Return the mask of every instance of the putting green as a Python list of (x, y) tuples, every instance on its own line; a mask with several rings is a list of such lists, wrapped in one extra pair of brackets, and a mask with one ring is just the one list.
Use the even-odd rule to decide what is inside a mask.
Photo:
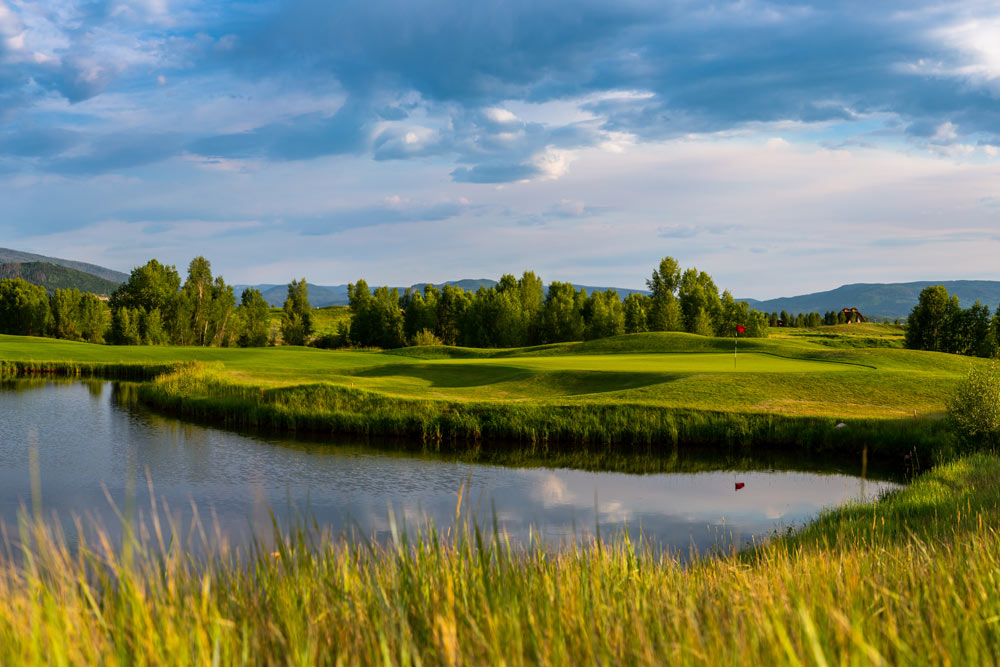
[(481, 359), (447, 363), (473, 366), (478, 365), (500, 365), (540, 371), (601, 371), (624, 372), (707, 373), (801, 373), (874, 370), (867, 366), (857, 364), (805, 359), (796, 359), (767, 354), (750, 352), (735, 355), (728, 353), (681, 353), (594, 355), (572, 355), (541, 357), (517, 357), (497, 359)]

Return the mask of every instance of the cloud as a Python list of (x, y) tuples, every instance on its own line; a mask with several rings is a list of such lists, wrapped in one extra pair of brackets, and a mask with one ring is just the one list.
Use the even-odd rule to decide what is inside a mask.
[(357, 207), (336, 209), (319, 215), (308, 217), (298, 217), (288, 222), (287, 226), (305, 235), (323, 235), (361, 227), (420, 222), (433, 222), (451, 219), (471, 209), (465, 201), (442, 201), (429, 203), (409, 200), (398, 196), (388, 197), (380, 204)]
[(306, 114), (243, 132), (217, 135), (193, 141), (188, 147), (192, 152), (206, 156), (224, 158), (242, 158), (263, 157), (273, 160), (301, 160), (327, 155), (347, 154), (360, 152), (368, 142), (367, 133), (372, 121), (366, 110), (348, 102), (331, 116), (316, 113)]
[(465, 167), (458, 167), (451, 172), (452, 179), (457, 182), (486, 184), (491, 183), (506, 183), (527, 180), (543, 175), (543, 171), (538, 165), (527, 163), (520, 164), (480, 164), (471, 168)]
[(721, 225), (715, 224), (705, 225), (683, 224), (673, 224), (660, 226), (657, 231), (658, 238), (675, 239), (692, 239), (707, 234), (717, 235), (729, 233), (739, 228), (735, 225)]
[(167, 132), (150, 134), (125, 132), (96, 137), (82, 154), (68, 156), (64, 155), (48, 161), (46, 165), (49, 170), (60, 174), (85, 175), (109, 172), (119, 172), (156, 163), (179, 154), (183, 146), (182, 135)]
[(81, 137), (79, 132), (59, 128), (29, 127), (20, 128), (0, 134), (0, 155), (8, 155), (22, 157), (51, 157), (62, 153), (78, 143)]

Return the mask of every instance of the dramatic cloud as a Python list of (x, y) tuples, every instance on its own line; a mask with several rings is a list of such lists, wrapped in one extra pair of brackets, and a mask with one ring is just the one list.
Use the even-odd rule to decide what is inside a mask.
[[(64, 0), (42, 3), (0, 0), (0, 193), (6, 204), (6, 245), (118, 223), (137, 236), (130, 262), (163, 247), (152, 221), (181, 235), (194, 224), (233, 224), (245, 247), (292, 248), (350, 235), (357, 261), (379, 262), (392, 243), (365, 234), (400, 234), (410, 240), (401, 250), (433, 253), (432, 265), (458, 252), (488, 255), (503, 246), (475, 244), (490, 227), (518, 243), (566, 243), (563, 236), (581, 235), (581, 249), (564, 261), (546, 260), (557, 275), (586, 283), (600, 266), (610, 280), (626, 281), (635, 263), (669, 250), (715, 261), (727, 252), (747, 252), (745, 264), (787, 254), (816, 255), (831, 251), (844, 226), (858, 223), (859, 243), (872, 252), (918, 251), (934, 242), (953, 248), (996, 239), (995, 175), (1000, 143), (1000, 11), (994, 3), (833, 2), (545, 1), (376, 0), (247, 2), (175, 0)], [(874, 155), (891, 162), (895, 180), (861, 183), (836, 171), (839, 160), (864, 162)], [(928, 174), (961, 173), (963, 199), (941, 198)], [(797, 164), (815, 179), (803, 184), (789, 164)], [(912, 201), (893, 200), (886, 192), (904, 192)]]

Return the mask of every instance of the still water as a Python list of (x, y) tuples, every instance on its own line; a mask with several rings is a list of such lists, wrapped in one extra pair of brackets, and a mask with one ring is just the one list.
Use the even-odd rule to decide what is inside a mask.
[(801, 524), (826, 507), (877, 496), (895, 484), (847, 475), (788, 471), (675, 473), (642, 475), (545, 468), (516, 468), (475, 464), (369, 448), (342, 439), (306, 442), (229, 432), (164, 417), (121, 399), (119, 387), (109, 382), (68, 383), (23, 381), (0, 385), (0, 520), (11, 529), (23, 507), (32, 507), (32, 469), (40, 474), (41, 511), (71, 527), (72, 516), (102, 524), (113, 533), (120, 522), (111, 501), (122, 511), (134, 505), (134, 516), (150, 517), (149, 475), (156, 501), (189, 528), (196, 510), (210, 533), (236, 543), (271, 532), (271, 511), (285, 525), (293, 517), (307, 516), (325, 530), (385, 538), (390, 530), (390, 517), (411, 527), (431, 521), (442, 530), (453, 524), (459, 489), (468, 485), (467, 507), (490, 531), (495, 523), (514, 540), (526, 540), (530, 532), (552, 543), (567, 542), (600, 531), (603, 537), (625, 529), (643, 534), (656, 543), (686, 553), (693, 547), (702, 552), (727, 543), (743, 544)]

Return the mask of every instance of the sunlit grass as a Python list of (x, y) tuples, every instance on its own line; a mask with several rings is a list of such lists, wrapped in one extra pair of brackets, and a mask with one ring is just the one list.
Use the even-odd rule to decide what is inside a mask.
[[(857, 347), (853, 344), (876, 335), (896, 336), (883, 325), (829, 327), (830, 335), (820, 343), (823, 330), (782, 331), (782, 337), (741, 340), (739, 355), (733, 355), (733, 340), (674, 333), (637, 334), (593, 341), (501, 350), (425, 347), (382, 352), (284, 347), (249, 349), (99, 346), (46, 339), (0, 336), (0, 363), (13, 370), (99, 369), (99, 364), (154, 365), (159, 373), (169, 364), (205, 363), (162, 376), (142, 392), (144, 400), (175, 413), (237, 425), (303, 431), (415, 436), (426, 442), (489, 438), (511, 438), (534, 443), (652, 443), (668, 447), (678, 442), (774, 443), (805, 448), (873, 445), (905, 450), (945, 438), (940, 421), (948, 395), (979, 359), (885, 347)], [(832, 427), (844, 419), (850, 428), (836, 435)], [(853, 343), (842, 343), (853, 332)]]

